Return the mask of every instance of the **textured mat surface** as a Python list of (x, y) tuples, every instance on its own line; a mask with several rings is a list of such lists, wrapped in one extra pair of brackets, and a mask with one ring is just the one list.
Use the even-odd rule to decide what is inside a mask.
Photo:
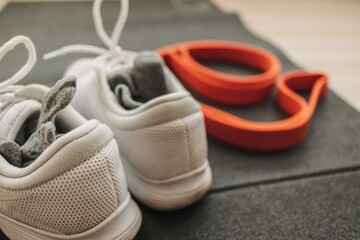
[[(212, 193), (205, 199), (196, 205), (184, 210), (173, 213), (160, 213), (147, 209), (142, 209), (143, 215), (143, 225), (137, 239), (199, 239), (216, 240), (214, 239), (285, 240), (293, 239), (298, 240), (308, 239), (325, 240), (359, 239), (360, 235), (359, 221), (360, 217), (360, 193), (359, 188), (360, 172), (353, 173), (339, 174), (271, 184), (216, 193)], [(343, 193), (346, 188), (346, 194)]]
[[(355, 170), (360, 167), (360, 114), (330, 92), (326, 99), (319, 104), (314, 117), (309, 134), (304, 142), (289, 150), (276, 153), (256, 153), (233, 148), (209, 138), (209, 157), (214, 173), (214, 185), (211, 194), (202, 202), (191, 208), (173, 213), (161, 214), (143, 208), (144, 222), (139, 239), (269, 239), (269, 234), (275, 239), (289, 239), (291, 234), (312, 239), (327, 238), (326, 231), (330, 231), (325, 221), (315, 216), (317, 212), (323, 217), (336, 220), (333, 231), (340, 225), (344, 229), (354, 230), (358, 223), (353, 215), (359, 213), (354, 196), (359, 194), (360, 188), (354, 188), (351, 193), (344, 193), (340, 198), (341, 188), (336, 188), (338, 192), (332, 199), (333, 189), (338, 183), (346, 189), (356, 184), (359, 179), (357, 174), (337, 177), (319, 178), (317, 186), (310, 180), (300, 179), (320, 174)], [(277, 48), (249, 33), (235, 15), (224, 15), (206, 3), (189, 12), (185, 5), (173, 5), (166, 1), (133, 1), (130, 5), (130, 18), (125, 28), (121, 42), (123, 48), (136, 50), (153, 49), (169, 44), (185, 40), (202, 39), (219, 39), (245, 42), (266, 48), (278, 55), (282, 62), (284, 71), (298, 69)], [(37, 47), (39, 56), (46, 52), (68, 44), (84, 43), (102, 46), (95, 32), (91, 15), (91, 3), (38, 3), (36, 4), (9, 4), (0, 15), (0, 43), (4, 42), (14, 35), (21, 34), (30, 36)], [(81, 56), (76, 54), (45, 62), (40, 60), (36, 68), (24, 82), (38, 82), (50, 85), (61, 77), (66, 67), (74, 60)], [(274, 97), (259, 106), (248, 108), (236, 108), (222, 107), (233, 113), (246, 118), (263, 121), (268, 121), (286, 117), (276, 107)], [(21, 48), (6, 57), (7, 61), (0, 64), (1, 78), (11, 75), (23, 61)], [(118, 12), (118, 3), (110, 2), (103, 5), (104, 21), (105, 25), (110, 32)], [(257, 187), (265, 183), (288, 180), (299, 179), (295, 182)], [(231, 67), (214, 64), (214, 67), (226, 71), (236, 71)], [(324, 208), (316, 209), (316, 205), (322, 205), (321, 197), (329, 199)], [(352, 202), (354, 212), (349, 211), (346, 205), (338, 205)], [(296, 198), (291, 196), (293, 189), (299, 189)], [(303, 197), (301, 189), (311, 188)], [(339, 230), (338, 234), (347, 239), (345, 232)], [(316, 233), (314, 226), (322, 228)], [(316, 196), (323, 191), (326, 196)], [(302, 207), (308, 207), (307, 211), (302, 212)], [(349, 213), (349, 218), (341, 217)], [(247, 72), (237, 70), (240, 74)], [(322, 186), (322, 181), (328, 188)]]

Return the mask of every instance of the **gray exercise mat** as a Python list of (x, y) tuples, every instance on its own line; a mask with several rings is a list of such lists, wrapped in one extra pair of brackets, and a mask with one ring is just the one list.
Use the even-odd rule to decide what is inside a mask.
[[(241, 235), (244, 223), (254, 234), (258, 231), (255, 223), (251, 228), (241, 216), (243, 210), (252, 207), (254, 190), (246, 188), (272, 182), (298, 179), (300, 185), (312, 185), (309, 181), (302, 182), (302, 178), (341, 171), (354, 171), (360, 168), (360, 114), (340, 99), (330, 91), (328, 97), (320, 102), (313, 119), (306, 141), (291, 149), (275, 153), (258, 153), (235, 148), (209, 138), (209, 157), (214, 175), (214, 185), (208, 198), (191, 208), (170, 214), (159, 213), (143, 208), (144, 222), (139, 239), (231, 239), (237, 236), (242, 239), (252, 239), (250, 235)], [(186, 40), (203, 39), (229, 40), (248, 43), (269, 49), (279, 57), (285, 71), (299, 68), (289, 61), (287, 57), (272, 45), (256, 37), (248, 31), (235, 15), (228, 15), (221, 13), (208, 3), (199, 1), (201, 6), (192, 11), (180, 1), (142, 0), (130, 2), (130, 17), (123, 34), (121, 44), (125, 49), (140, 50), (150, 50), (166, 45)], [(83, 3), (53, 3), (9, 4), (0, 15), (0, 43), (5, 42), (13, 36), (19, 34), (27, 35), (32, 38), (40, 55), (68, 44), (80, 43), (102, 45), (95, 32), (91, 15), (91, 3)], [(37, 82), (52, 85), (61, 77), (66, 67), (74, 60), (84, 55), (75, 54), (44, 62), (40, 59), (37, 66), (23, 83)], [(221, 106), (234, 114), (254, 120), (266, 121), (284, 118), (284, 114), (276, 107), (274, 96), (268, 101), (254, 107), (237, 108)], [(22, 49), (18, 49), (6, 57), (8, 61), (0, 63), (1, 77), (9, 76), (24, 62)], [(106, 2), (103, 7), (104, 24), (110, 32), (118, 13), (118, 2)], [(253, 218), (264, 224), (270, 213), (261, 208), (251, 212)], [(288, 204), (286, 198), (282, 199), (282, 193), (286, 195), (288, 190), (280, 185), (276, 189), (278, 196), (276, 205)], [(301, 233), (306, 230), (306, 223), (301, 229), (296, 227), (296, 219), (288, 216), (289, 232), (294, 226), (294, 233)], [(234, 71), (244, 74), (246, 70), (211, 63), (213, 67), (226, 71)], [(291, 206), (277, 209), (285, 214), (292, 214)], [(279, 239), (282, 233), (269, 227), (269, 232)], [(216, 235), (218, 229), (230, 235)], [(265, 232), (266, 226), (262, 225), (258, 232)], [(338, 178), (334, 178), (330, 183), (336, 184)], [(321, 204), (314, 195), (315, 204)], [(301, 217), (305, 219), (309, 216), (304, 213)], [(199, 221), (195, 226), (190, 225), (194, 221)], [(336, 211), (348, 211), (345, 207)], [(352, 197), (345, 193), (344, 198)]]
[(360, 172), (335, 174), (330, 176), (319, 176), (312, 178), (259, 186), (211, 194), (205, 199), (196, 205), (175, 213), (159, 213), (147, 208), (142, 208), (143, 218), (143, 225), (137, 239), (149, 239), (166, 240), (170, 239), (243, 240), (306, 240), (310, 239), (319, 240), (354, 240), (360, 238), (359, 220), (360, 216), (360, 193), (359, 188)]
[[(359, 113), (346, 104), (334, 94), (330, 92), (326, 99), (320, 103), (317, 109), (308, 135), (305, 141), (296, 147), (289, 150), (275, 153), (256, 153), (230, 147), (209, 138), (209, 156), (215, 176), (213, 189), (279, 178), (317, 173), (323, 171), (331, 171), (341, 168), (360, 166), (360, 117)], [(163, 1), (133, 1), (130, 7), (130, 17), (121, 41), (124, 48), (138, 50), (153, 49), (176, 42), (195, 39), (223, 39), (249, 43), (269, 49), (281, 58), (284, 71), (298, 68), (288, 60), (285, 55), (270, 44), (249, 33), (235, 15), (226, 15), (220, 13), (209, 5), (209, 11), (203, 12), (179, 12), (170, 3)], [(91, 3), (35, 3), (33, 4), (10, 4), (0, 15), (0, 42), (4, 42), (12, 36), (22, 34), (30, 36), (37, 47), (39, 56), (48, 51), (56, 49), (67, 44), (80, 43), (94, 44), (102, 46), (95, 32), (91, 14)], [(39, 64), (24, 82), (38, 82), (50, 85), (60, 78), (68, 65), (74, 60), (83, 55), (75, 54), (48, 61), (39, 60)], [(285, 116), (277, 109), (274, 98), (255, 107), (236, 108), (224, 107), (233, 113), (250, 119), (269, 120), (281, 118)], [(118, 2), (109, 2), (103, 5), (104, 21), (106, 27), (110, 32), (118, 13)], [(23, 62), (21, 48), (8, 57), (9, 61), (1, 63), (5, 74), (15, 71), (17, 66), (16, 61)]]

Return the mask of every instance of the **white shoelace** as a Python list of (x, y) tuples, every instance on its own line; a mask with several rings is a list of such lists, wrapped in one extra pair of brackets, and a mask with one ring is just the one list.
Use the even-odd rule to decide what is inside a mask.
[(20, 35), (12, 38), (7, 42), (0, 48), (0, 62), (4, 56), (10, 51), (14, 49), (18, 45), (23, 44), (28, 52), (28, 59), (24, 66), (19, 69), (13, 76), (0, 83), (0, 112), (7, 104), (5, 103), (11, 103), (18, 102), (24, 100), (24, 98), (19, 97), (12, 94), (14, 91), (18, 90), (24, 86), (15, 85), (24, 78), (33, 68), (37, 60), (35, 47), (32, 41), (28, 37)]
[[(101, 40), (107, 48), (107, 49), (95, 46), (82, 44), (71, 45), (65, 46), (57, 50), (48, 53), (43, 56), (45, 60), (53, 58), (71, 53), (89, 53), (94, 54), (99, 56), (94, 60), (94, 66), (98, 69), (107, 73), (113, 73), (132, 66), (132, 62), (134, 58), (135, 54), (134, 52), (125, 50), (121, 48), (118, 44), (119, 40), (125, 24), (127, 20), (129, 8), (129, 4), (128, 0), (121, 0), (121, 6), (120, 13), (112, 33), (111, 37), (107, 35), (104, 28), (102, 18), (101, 11), (101, 7), (103, 0), (95, 0), (93, 6), (93, 18), (97, 34)], [(107, 60), (106, 69), (100, 63)]]

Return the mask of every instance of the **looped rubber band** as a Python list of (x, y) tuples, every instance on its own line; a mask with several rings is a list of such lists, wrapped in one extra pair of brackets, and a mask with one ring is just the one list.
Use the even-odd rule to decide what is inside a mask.
[[(196, 93), (209, 100), (219, 103), (238, 106), (244, 106), (258, 103), (266, 99), (270, 94), (278, 78), (277, 91), (278, 89), (277, 102), (282, 110), (290, 115), (287, 119), (270, 122), (258, 122), (244, 119), (214, 107), (201, 103), (205, 118), (207, 133), (211, 136), (232, 145), (247, 149), (261, 151), (273, 151), (288, 148), (297, 144), (305, 138), (313, 114), (319, 99), (326, 95), (328, 78), (324, 73), (291, 72), (280, 76), (280, 62), (273, 54), (265, 50), (246, 45), (220, 41), (196, 41), (182, 43), (162, 48), (157, 50), (168, 66), (179, 78), (182, 82)], [(219, 72), (203, 65), (198, 61), (209, 60), (237, 63), (261, 69), (262, 73), (249, 76), (237, 76)], [(295, 91), (310, 91), (310, 96), (308, 102)]]

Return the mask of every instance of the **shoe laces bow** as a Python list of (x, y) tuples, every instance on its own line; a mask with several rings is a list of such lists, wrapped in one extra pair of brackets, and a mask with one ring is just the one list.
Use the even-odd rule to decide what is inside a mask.
[(57, 50), (47, 53), (42, 57), (46, 60), (71, 53), (88, 53), (98, 55), (95, 59), (93, 63), (94, 67), (100, 70), (104, 71), (104, 65), (100, 63), (106, 62), (106, 67), (105, 72), (109, 73), (112, 72), (131, 67), (133, 60), (135, 56), (135, 52), (124, 50), (118, 43), (125, 24), (127, 20), (129, 8), (129, 4), (128, 0), (121, 0), (121, 7), (119, 15), (114, 28), (112, 32), (111, 37), (107, 34), (104, 28), (102, 18), (101, 11), (101, 7), (103, 0), (95, 0), (92, 9), (94, 22), (96, 31), (99, 37), (103, 43), (107, 48), (103, 48), (91, 45), (82, 44), (68, 45), (61, 48)]
[(5, 103), (12, 103), (21, 101), (26, 98), (20, 97), (15, 95), (14, 92), (24, 87), (16, 84), (24, 78), (33, 68), (37, 60), (35, 47), (33, 43), (29, 38), (25, 36), (20, 35), (14, 37), (7, 42), (2, 46), (0, 48), (0, 62), (5, 55), (19, 45), (22, 44), (24, 45), (28, 52), (28, 58), (26, 63), (11, 77), (5, 80), (0, 83), (0, 111), (9, 104)]

